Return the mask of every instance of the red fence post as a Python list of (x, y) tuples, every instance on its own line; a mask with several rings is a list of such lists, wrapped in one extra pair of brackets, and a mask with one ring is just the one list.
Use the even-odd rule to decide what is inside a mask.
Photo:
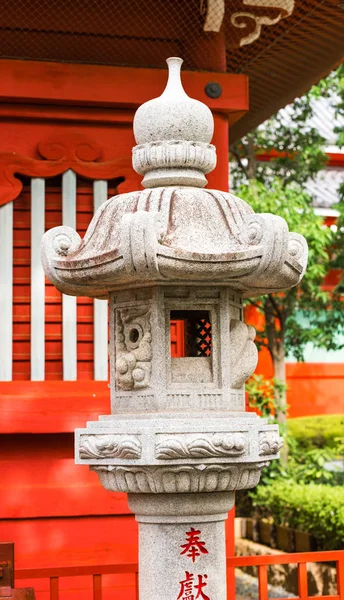
[(339, 560), (336, 561), (337, 573), (337, 592), (340, 598), (340, 600), (344, 600), (344, 550), (340, 556)]
[(98, 574), (94, 574), (93, 577), (93, 600), (102, 600), (102, 576)]
[(57, 577), (50, 577), (50, 600), (59, 600), (59, 578)]
[(301, 600), (306, 600), (308, 597), (308, 589), (307, 568), (307, 564), (305, 563), (299, 563), (298, 566), (298, 593)]
[(268, 600), (268, 566), (263, 564), (258, 566), (258, 582), (259, 600)]

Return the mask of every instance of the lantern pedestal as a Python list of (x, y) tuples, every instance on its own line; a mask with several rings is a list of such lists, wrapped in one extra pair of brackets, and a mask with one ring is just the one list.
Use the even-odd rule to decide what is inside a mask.
[(139, 590), (140, 600), (156, 600), (201, 599), (206, 600), (211, 599), (226, 600), (225, 522), (228, 511), (234, 506), (234, 492), (227, 493), (173, 494), (128, 494), (129, 506), (134, 513), (139, 524)]

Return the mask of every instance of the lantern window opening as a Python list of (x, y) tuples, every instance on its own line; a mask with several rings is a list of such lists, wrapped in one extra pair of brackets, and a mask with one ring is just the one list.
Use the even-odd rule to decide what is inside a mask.
[[(180, 327), (178, 328), (180, 339), (179, 349), (178, 358), (191, 357), (210, 357), (212, 353), (212, 329), (210, 311), (204, 310), (172, 310), (170, 313), (170, 322), (180, 322)], [(172, 355), (172, 345), (171, 347), (171, 357)]]

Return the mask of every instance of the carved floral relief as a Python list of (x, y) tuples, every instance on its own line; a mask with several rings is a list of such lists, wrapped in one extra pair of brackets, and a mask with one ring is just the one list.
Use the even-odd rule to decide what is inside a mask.
[(15, 199), (22, 191), (23, 184), (21, 179), (17, 177), (18, 174), (30, 177), (48, 178), (63, 174), (69, 169), (83, 177), (93, 180), (106, 180), (133, 176), (130, 161), (130, 156), (104, 161), (101, 148), (96, 141), (83, 134), (72, 132), (54, 135), (42, 140), (38, 145), (37, 153), (42, 158), (38, 159), (15, 152), (0, 152), (0, 206)]
[(140, 458), (141, 454), (141, 442), (136, 436), (121, 436), (108, 434), (106, 435), (82, 435), (80, 439), (79, 450), (79, 455), (81, 459), (100, 459), (111, 458), (134, 459)]
[(240, 432), (231, 433), (199, 434), (194, 434), (180, 435), (177, 437), (166, 437), (156, 444), (156, 459), (170, 460), (184, 458), (202, 458), (221, 457), (240, 456), (244, 454), (247, 448), (247, 441), (245, 436)]
[(259, 481), (263, 463), (255, 465), (244, 465), (230, 466), (225, 464), (217, 465), (195, 465), (150, 467), (146, 466), (96, 466), (90, 468), (98, 474), (103, 487), (110, 491), (118, 491), (130, 493), (185, 493), (230, 491), (255, 487)]
[(278, 434), (278, 432), (263, 432), (259, 434), (259, 456), (266, 456), (272, 454), (277, 454), (283, 445), (283, 440)]
[(135, 307), (133, 308), (124, 308), (116, 310), (116, 385), (118, 389), (127, 390), (147, 388), (150, 383), (152, 354), (151, 337), (150, 310), (146, 307)]
[(258, 352), (254, 340), (256, 333), (255, 328), (236, 319), (232, 319), (230, 326), (231, 352), (230, 364), (231, 368), (231, 387), (235, 389), (241, 388), (254, 371), (257, 365), (258, 357)]

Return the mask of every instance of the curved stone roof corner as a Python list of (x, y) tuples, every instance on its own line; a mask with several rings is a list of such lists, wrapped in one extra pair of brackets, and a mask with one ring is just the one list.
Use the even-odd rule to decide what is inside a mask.
[(57, 227), (47, 232), (42, 241), (43, 263), (46, 275), (61, 292), (73, 295), (83, 295), (102, 298), (121, 287), (144, 285), (155, 283), (198, 283), (228, 285), (247, 296), (287, 289), (298, 284), (304, 273), (307, 261), (307, 244), (302, 236), (289, 232), (286, 222), (280, 217), (269, 214), (255, 214), (247, 203), (231, 194), (203, 188), (206, 183), (205, 174), (211, 171), (216, 163), (216, 150), (210, 143), (213, 131), (213, 118), (208, 108), (185, 95), (180, 79), (181, 58), (168, 59), (170, 75), (167, 86), (162, 95), (140, 107), (135, 116), (134, 128), (136, 139), (140, 144), (133, 149), (133, 162), (135, 170), (144, 175), (143, 185), (148, 189), (115, 196), (102, 205), (95, 215), (83, 240), (69, 227)]

